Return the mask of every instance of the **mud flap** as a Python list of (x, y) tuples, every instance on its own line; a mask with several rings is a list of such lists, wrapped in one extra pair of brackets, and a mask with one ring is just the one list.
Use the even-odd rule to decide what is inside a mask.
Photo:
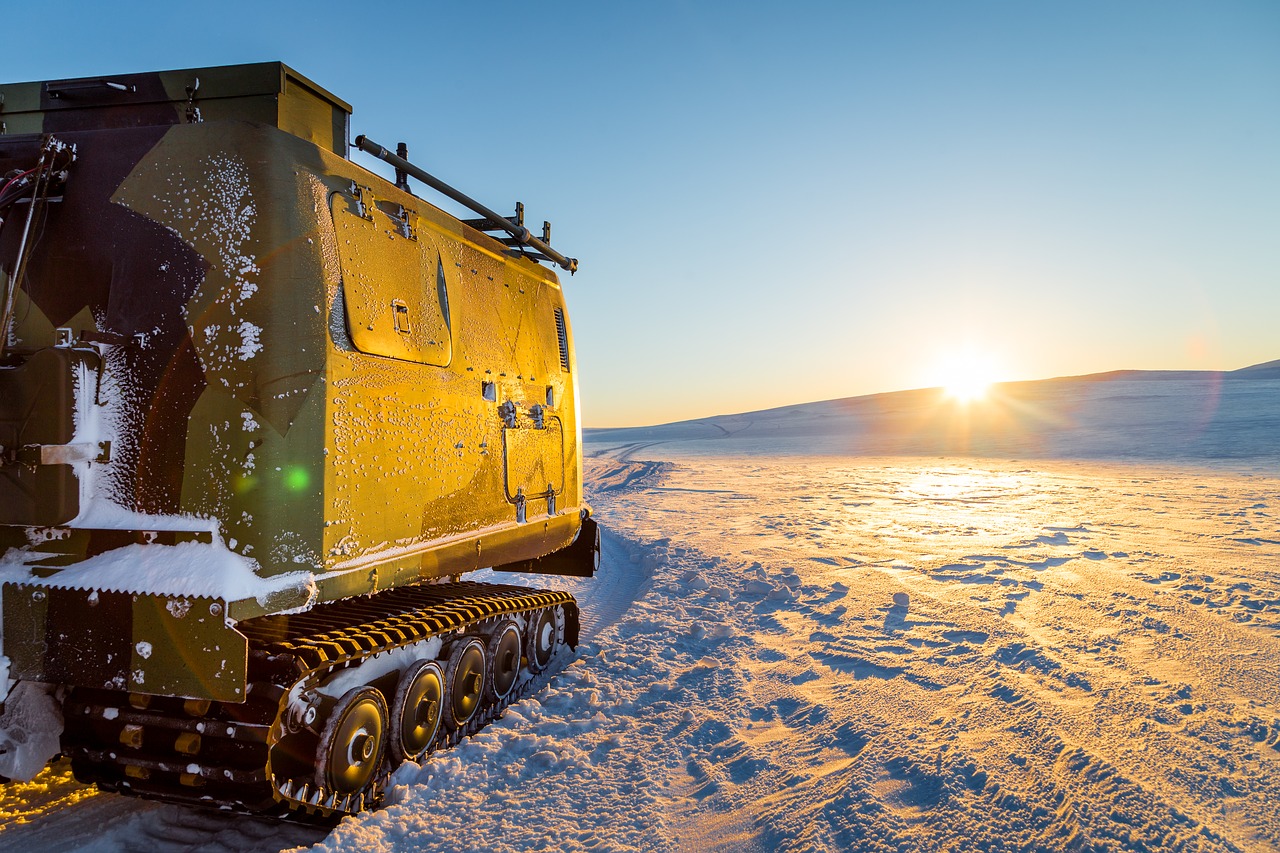
[(543, 557), (493, 567), (495, 571), (532, 573), (579, 577), (592, 577), (599, 566), (600, 552), (600, 535), (598, 525), (594, 519), (589, 517), (584, 520), (576, 540), (567, 547)]
[(10, 658), (12, 679), (230, 702), (245, 701), (248, 639), (225, 623), (226, 602), (204, 597), (177, 597), (6, 583), (3, 588), (3, 653)]

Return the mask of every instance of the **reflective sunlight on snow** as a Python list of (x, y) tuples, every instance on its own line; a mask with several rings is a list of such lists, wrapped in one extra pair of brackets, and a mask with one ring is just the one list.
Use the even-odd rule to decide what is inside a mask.
[(1272, 473), (1208, 468), (1197, 462), (1012, 461), (954, 457), (784, 456), (729, 452), (730, 443), (602, 440), (588, 442), (590, 498), (606, 531), (601, 572), (592, 580), (527, 577), (529, 585), (567, 587), (583, 602), (583, 643), (539, 693), (514, 705), (503, 719), (447, 753), (400, 769), (385, 809), (345, 820), (333, 832), (92, 795), (57, 768), (1, 801), (0, 847), (71, 850), (285, 849), (419, 851), (548, 849), (594, 851), (1269, 850), (1280, 846), (1280, 484)]

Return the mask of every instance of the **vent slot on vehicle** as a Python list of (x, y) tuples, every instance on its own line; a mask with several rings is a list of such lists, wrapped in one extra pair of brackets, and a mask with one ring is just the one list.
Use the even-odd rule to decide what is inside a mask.
[(554, 309), (554, 314), (559, 348), (560, 362), (563, 371), (568, 372), (570, 369), (567, 329), (563, 309), (558, 307)]

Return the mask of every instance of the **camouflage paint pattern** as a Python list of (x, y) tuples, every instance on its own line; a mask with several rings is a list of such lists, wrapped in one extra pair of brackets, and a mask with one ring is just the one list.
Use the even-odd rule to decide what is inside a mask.
[[(267, 598), (229, 596), (222, 603), (229, 621), (548, 555), (573, 543), (584, 518), (574, 356), (561, 289), (555, 274), (346, 159), (348, 106), (278, 62), (257, 65), (0, 86), (0, 173), (31, 168), (44, 133), (77, 147), (62, 199), (50, 202), (19, 293), (8, 355), (0, 370), (0, 446), (32, 448), (54, 461), (82, 425), (86, 381), (92, 384), (110, 454), (76, 466), (11, 462), (0, 469), (0, 546), (46, 551), (35, 571), (56, 586), (58, 571), (126, 541), (182, 541), (212, 534), (234, 553), (257, 562), (259, 575), (297, 577)], [(63, 654), (35, 646), (47, 613), (5, 586), (5, 648), (23, 677), (76, 683)], [(175, 659), (197, 659), (205, 641), (175, 620), (164, 629), (184, 651), (165, 657), (138, 690), (226, 698), (213, 664), (185, 679), (170, 674)], [(13, 269), (19, 228), (0, 229), (0, 267)], [(71, 343), (54, 346), (58, 328), (71, 329)], [(150, 591), (162, 604), (183, 599)]]

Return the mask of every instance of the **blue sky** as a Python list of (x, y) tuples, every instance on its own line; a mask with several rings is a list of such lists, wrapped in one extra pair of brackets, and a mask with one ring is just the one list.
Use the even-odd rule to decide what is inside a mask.
[(582, 259), (582, 272), (565, 282), (577, 343), (585, 420), (590, 425), (642, 424), (936, 384), (959, 353), (988, 360), (1001, 378), (1037, 378), (1123, 368), (1235, 368), (1280, 356), (1280, 4), (1271, 2), (906, 2), (894, 3), (560, 3), (390, 4), (63, 4), (45, 25), (33, 18), (0, 56), (0, 78), (11, 81), (281, 59), (354, 105), (353, 129), (387, 145), (406, 140), (416, 162), (501, 211), (522, 200), (531, 220), (552, 219), (556, 247)]

